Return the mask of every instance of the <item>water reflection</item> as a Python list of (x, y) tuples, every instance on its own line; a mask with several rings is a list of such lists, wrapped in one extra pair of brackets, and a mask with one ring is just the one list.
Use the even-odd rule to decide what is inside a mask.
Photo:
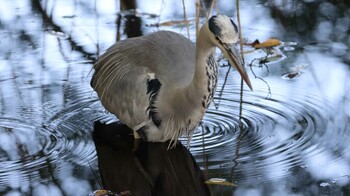
[(117, 193), (128, 191), (133, 195), (210, 195), (209, 189), (204, 182), (204, 178), (202, 172), (198, 166), (190, 153), (184, 146), (179, 143), (175, 149), (167, 150), (169, 143), (149, 143), (136, 140), (136, 142), (130, 134), (132, 131), (125, 126), (115, 123), (107, 125), (97, 122), (94, 124), (94, 139), (96, 147), (99, 167), (99, 171), (101, 175), (103, 188)]
[[(245, 91), (243, 109), (243, 130), (239, 129), (238, 113), (239, 103), (239, 79), (236, 72), (231, 70), (227, 75), (226, 62), (221, 62), (219, 84), (214, 102), (189, 145), (182, 140), (207, 178), (222, 178), (237, 185), (236, 187), (217, 185), (209, 185), (213, 195), (284, 195), (288, 194), (309, 195), (348, 195), (350, 191), (350, 151), (348, 143), (350, 139), (349, 127), (350, 117), (349, 44), (349, 3), (344, 1), (241, 1), (241, 12), (244, 36), (249, 42), (258, 39), (262, 41), (272, 37), (298, 44), (287, 48), (279, 48), (286, 58), (281, 61), (268, 62), (269, 73), (265, 68), (252, 67), (253, 71), (268, 83), (255, 79), (253, 92)], [(0, 195), (85, 195), (100, 188), (94, 171), (106, 172), (106, 168), (99, 170), (95, 146), (91, 136), (95, 121), (114, 122), (115, 118), (104, 111), (89, 85), (89, 74), (94, 58), (116, 41), (118, 13), (125, 19), (121, 21), (120, 40), (127, 37), (124, 30), (128, 12), (119, 12), (119, 6), (114, 0), (92, 1), (53, 1), (26, 0), (22, 1), (1, 1), (0, 8)], [(183, 25), (159, 26), (146, 25), (162, 22), (183, 20), (180, 1), (168, 1), (164, 3), (160, 0), (153, 5), (140, 0), (138, 14), (142, 23), (135, 19), (135, 24), (145, 34), (158, 30), (165, 29), (187, 34)], [(137, 156), (141, 163), (148, 163), (141, 154), (147, 154), (152, 157), (161, 153), (164, 158), (170, 155), (161, 147), (151, 151), (153, 144), (142, 143), (139, 147)], [(218, 7), (221, 13), (234, 16), (234, 3), (220, 0)], [(188, 157), (180, 162), (178, 170), (194, 166), (187, 150), (181, 147), (180, 153)], [(254, 59), (265, 55), (264, 51), (256, 50), (245, 55), (247, 64)], [(103, 150), (112, 150), (127, 141), (122, 140), (111, 145), (102, 142)], [(189, 20), (194, 18), (194, 3), (186, 1)], [(287, 77), (283, 75), (301, 66), (299, 77)], [(191, 40), (195, 38), (194, 22), (190, 22)], [(125, 161), (136, 167), (130, 156), (125, 152)], [(133, 153), (131, 144), (126, 144), (129, 153)], [(108, 155), (112, 162), (119, 157)], [(269, 95), (268, 84), (271, 91)]]

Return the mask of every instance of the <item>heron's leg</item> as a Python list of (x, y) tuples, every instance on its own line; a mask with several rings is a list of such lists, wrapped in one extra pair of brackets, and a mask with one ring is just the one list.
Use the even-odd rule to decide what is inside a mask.
[(135, 139), (141, 139), (141, 138), (138, 132), (136, 131), (138, 130), (133, 130), (134, 138)]
[(143, 122), (141, 123), (140, 123), (137, 125), (133, 127), (132, 128), (134, 135), (134, 139), (139, 139), (143, 138), (143, 139), (147, 138), (145, 134), (145, 129), (147, 129), (147, 126), (146, 126), (148, 122)]
[(135, 138), (134, 136), (133, 148), (133, 152), (136, 152), (137, 151), (139, 147), (141, 142), (141, 138)]
[(138, 150), (141, 142), (141, 138), (139, 132), (138, 134), (136, 130), (134, 130), (134, 146), (132, 150), (134, 152), (136, 152), (137, 148)]
[(139, 133), (138, 132), (143, 125), (143, 123), (140, 123), (140, 124), (134, 127), (133, 128), (134, 142), (133, 151), (135, 152), (138, 148), (140, 144), (141, 137)]

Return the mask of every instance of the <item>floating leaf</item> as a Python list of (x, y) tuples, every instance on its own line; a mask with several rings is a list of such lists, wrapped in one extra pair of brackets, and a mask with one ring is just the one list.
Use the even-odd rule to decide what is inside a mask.
[(306, 69), (307, 65), (296, 65), (298, 66), (291, 67), (289, 72), (282, 74), (282, 77), (285, 79), (292, 79), (296, 77), (299, 77), (302, 73), (303, 70)]
[(230, 186), (237, 186), (237, 185), (230, 182), (226, 181), (226, 179), (220, 178), (212, 178), (204, 182), (207, 184), (215, 185)]
[(257, 40), (255, 41), (251, 44), (253, 48), (254, 47), (256, 49), (264, 48), (268, 48), (281, 45), (282, 42), (280, 40), (276, 39), (270, 39), (266, 40), (267, 41), (261, 43)]
[(102, 189), (98, 190), (97, 190), (90, 194), (89, 196), (127, 196), (131, 195), (130, 191), (128, 191), (120, 192), (119, 194), (108, 190)]
[(112, 192), (107, 190), (101, 189), (101, 190), (97, 190), (93, 192), (94, 193), (89, 195), (94, 196), (104, 196), (109, 194), (110, 193)]
[(289, 72), (282, 74), (282, 77), (285, 79), (292, 79), (296, 77), (298, 77), (303, 73), (299, 72), (297, 72), (291, 71), (293, 72)]

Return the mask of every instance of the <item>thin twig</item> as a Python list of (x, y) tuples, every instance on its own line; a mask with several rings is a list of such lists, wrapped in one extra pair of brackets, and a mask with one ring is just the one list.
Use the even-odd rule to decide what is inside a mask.
[(198, 0), (196, 4), (196, 37), (198, 37), (199, 29), (199, 23), (200, 9), (200, 0)]
[(231, 67), (232, 66), (228, 66), (228, 69), (225, 76), (224, 82), (220, 91), (219, 92), (219, 97), (218, 101), (219, 99), (218, 103), (215, 103), (214, 101), (215, 108), (218, 109), (219, 109), (219, 107), (222, 95), (227, 82)]
[[(270, 86), (267, 81), (263, 79), (263, 78), (256, 75), (253, 69), (253, 62), (257, 60), (260, 60), (255, 58), (256, 59), (253, 59), (249, 65), (251, 71), (255, 78), (256, 79), (258, 79), (262, 81), (266, 84), (268, 89), (268, 93), (266, 97), (266, 99), (270, 98), (272, 94)], [(269, 69), (267, 65), (266, 64), (266, 59), (265, 61), (264, 59), (259, 61), (259, 67), (261, 67), (265, 66), (267, 70), (267, 73), (269, 73)]]
[[(242, 36), (242, 32), (240, 20), (240, 13), (239, 4), (239, 0), (236, 0), (237, 17), (239, 33), (240, 47), (240, 51), (242, 59), (243, 64), (244, 66), (244, 58), (243, 51)], [(242, 118), (243, 102), (243, 78), (241, 78), (241, 82), (240, 95), (240, 100), (239, 117), (240, 122)]]
[(269, 68), (267, 64), (266, 63), (270, 62), (267, 60), (268, 56), (267, 54), (263, 59), (255, 58), (253, 59), (249, 65), (251, 67), (253, 66), (253, 62), (256, 61), (258, 61), (259, 68), (264, 66), (265, 67), (267, 71), (267, 75), (268, 75), (270, 71), (269, 72)]
[(189, 24), (188, 23), (186, 11), (185, 4), (184, 0), (182, 0), (183, 6), (184, 18), (186, 22), (187, 31), (188, 37), (189, 40), (190, 38)]
[(210, 16), (214, 5), (216, 2), (216, 0), (212, 0), (209, 11), (208, 16)]
[(93, 175), (95, 178), (101, 189), (103, 189), (103, 185), (102, 185), (101, 181), (93, 169), (89, 161), (88, 164), (93, 174)]
[[(233, 161), (234, 165), (232, 168), (231, 173), (231, 181), (233, 181), (235, 168), (236, 168), (238, 164), (237, 160), (239, 156), (240, 144), (243, 137), (243, 131), (244, 129), (242, 120), (243, 100), (243, 78), (241, 78), (240, 100), (239, 117), (239, 135), (237, 139), (236, 145), (235, 156), (232, 161)], [(243, 47), (242, 42), (242, 37), (240, 19), (239, 4), (239, 0), (236, 0), (237, 15), (238, 27), (239, 31), (240, 47), (240, 51), (242, 59), (243, 65), (244, 65)]]
[(219, 9), (219, 7), (217, 1), (215, 2), (216, 8), (216, 14), (220, 14)]
[(255, 78), (255, 79), (259, 79), (260, 80), (266, 84), (268, 89), (268, 94), (266, 95), (266, 99), (269, 99), (270, 98), (272, 94), (271, 89), (267, 81), (260, 77), (256, 75), (252, 68), (252, 66), (250, 66), (250, 69)]

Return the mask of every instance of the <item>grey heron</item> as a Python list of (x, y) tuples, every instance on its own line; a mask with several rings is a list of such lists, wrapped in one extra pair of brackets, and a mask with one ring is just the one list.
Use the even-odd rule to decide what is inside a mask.
[(251, 90), (252, 86), (246, 72), (237, 47), (239, 40), (237, 25), (228, 17), (223, 15), (212, 16), (201, 28), (195, 44), (181, 34), (169, 31), (160, 31), (144, 36), (127, 39), (114, 44), (100, 57), (94, 65), (95, 71), (91, 81), (91, 85), (97, 93), (104, 108), (117, 116), (117, 118), (133, 130), (135, 138), (141, 138), (148, 141), (157, 142), (171, 141), (171, 146), (175, 145), (179, 137), (183, 135), (191, 136), (193, 132), (203, 117), (213, 97), (217, 82), (218, 69), (214, 55), (216, 46), (220, 49), (231, 65), (235, 67)]

